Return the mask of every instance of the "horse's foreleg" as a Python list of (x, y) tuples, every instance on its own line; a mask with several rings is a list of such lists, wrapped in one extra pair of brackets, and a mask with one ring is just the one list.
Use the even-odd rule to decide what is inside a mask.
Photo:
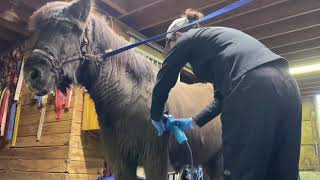
[(146, 179), (149, 180), (167, 180), (168, 178), (168, 169), (167, 164), (162, 163), (160, 164), (147, 163), (144, 167), (145, 171)]
[(146, 160), (144, 163), (144, 167), (145, 173), (147, 180), (167, 180), (168, 178), (168, 157), (167, 153), (163, 152), (162, 153), (158, 155)]
[(136, 173), (137, 169), (137, 165), (129, 164), (124, 162), (120, 162), (118, 161), (116, 166), (114, 166), (114, 170), (113, 173), (116, 180), (137, 180), (137, 176)]

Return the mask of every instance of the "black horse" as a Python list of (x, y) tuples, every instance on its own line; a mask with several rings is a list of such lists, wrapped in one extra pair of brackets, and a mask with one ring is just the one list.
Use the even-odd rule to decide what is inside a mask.
[[(107, 49), (116, 49), (124, 46), (129, 43), (123, 38), (114, 33), (100, 16), (91, 13), (92, 5), (91, 0), (79, 0), (75, 2), (55, 2), (49, 3), (38, 10), (31, 17), (29, 27), (36, 40), (33, 47), (33, 51), (26, 63), (24, 71), (28, 87), (38, 95), (45, 95), (56, 86), (64, 92), (72, 82), (86, 87), (95, 103), (101, 130), (101, 137), (105, 147), (105, 158), (111, 166), (117, 180), (131, 180), (136, 179), (136, 170), (139, 165), (144, 167), (147, 179), (156, 180), (166, 180), (169, 162), (177, 170), (189, 161), (189, 155), (187, 149), (179, 144), (167, 134), (162, 137), (157, 137), (148, 119), (151, 100), (151, 93), (154, 85), (157, 68), (150, 62), (140, 55), (131, 50), (115, 56), (103, 62), (97, 62), (93, 60), (83, 60), (80, 53), (97, 54)], [(201, 129), (196, 128), (188, 133), (189, 140), (193, 151), (195, 164), (201, 164), (204, 168), (207, 179), (223, 179), (221, 127), (219, 118)], [(189, 116), (204, 107), (211, 100), (206, 98), (212, 93), (212, 88), (202, 84), (190, 85), (179, 83), (170, 96), (168, 106), (170, 113), (178, 117)]]

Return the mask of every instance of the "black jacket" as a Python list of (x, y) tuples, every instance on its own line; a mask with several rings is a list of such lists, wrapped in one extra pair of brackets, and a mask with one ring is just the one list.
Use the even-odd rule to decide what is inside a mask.
[(151, 110), (151, 119), (156, 121), (161, 119), (165, 104), (168, 98), (169, 91), (175, 86), (180, 70), (189, 62), (195, 75), (201, 80), (212, 83), (215, 89), (214, 96), (216, 100), (209, 104), (205, 109), (193, 117), (199, 126), (202, 126), (221, 113), (222, 100), (230, 91), (234, 82), (248, 71), (262, 64), (272, 61), (281, 59), (285, 61), (281, 56), (277, 55), (267, 48), (260, 42), (251, 36), (240, 31), (234, 29), (222, 27), (207, 27), (205, 28), (191, 29), (181, 36), (176, 44), (169, 52), (157, 76), (157, 81), (153, 91)]

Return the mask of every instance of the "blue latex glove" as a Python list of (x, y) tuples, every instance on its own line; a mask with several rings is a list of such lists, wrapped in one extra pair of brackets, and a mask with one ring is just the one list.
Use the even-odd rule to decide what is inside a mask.
[(165, 118), (173, 118), (176, 124), (179, 128), (180, 129), (183, 131), (184, 131), (188, 130), (193, 129), (193, 119), (191, 118), (175, 118), (171, 115), (164, 115)]
[(162, 120), (158, 121), (151, 120), (152, 124), (157, 131), (158, 132), (158, 136), (162, 136), (165, 130), (165, 128), (164, 124)]

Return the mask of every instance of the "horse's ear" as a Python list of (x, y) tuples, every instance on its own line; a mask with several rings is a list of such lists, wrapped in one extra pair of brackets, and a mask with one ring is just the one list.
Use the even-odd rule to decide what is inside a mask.
[(67, 15), (72, 16), (72, 17), (77, 19), (83, 22), (87, 19), (90, 13), (92, 5), (92, 0), (77, 0), (66, 9), (66, 11)]

